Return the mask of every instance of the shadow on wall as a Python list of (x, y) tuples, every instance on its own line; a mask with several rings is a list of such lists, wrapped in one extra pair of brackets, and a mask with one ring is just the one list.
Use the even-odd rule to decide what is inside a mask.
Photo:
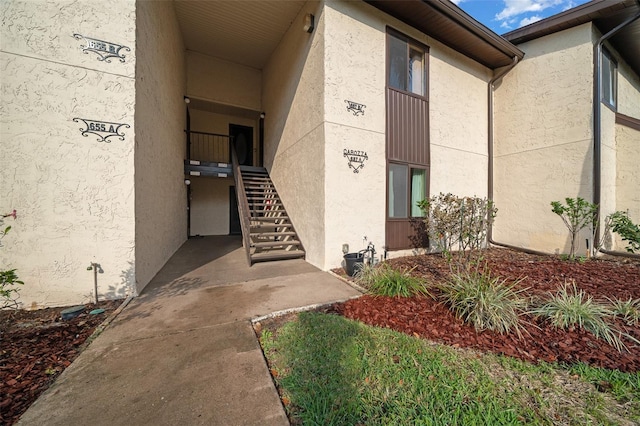
[(130, 261), (128, 263), (129, 267), (125, 270), (121, 271), (120, 276), (120, 285), (110, 285), (105, 293), (101, 295), (100, 299), (122, 299), (132, 295), (136, 295), (135, 280), (135, 269), (134, 262)]

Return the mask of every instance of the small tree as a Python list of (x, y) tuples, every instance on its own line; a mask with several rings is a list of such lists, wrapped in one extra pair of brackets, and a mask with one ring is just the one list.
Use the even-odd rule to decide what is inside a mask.
[[(19, 289), (14, 286), (18, 285), (24, 285), (23, 281), (19, 280), (15, 269), (4, 270), (0, 268), (0, 309), (11, 307), (18, 308), (18, 303), (17, 301)], [(4, 227), (4, 219), (7, 217), (17, 218), (16, 212), (15, 208), (12, 213), (0, 215), (0, 248), (2, 245), (2, 240), (10, 230), (11, 226)]]
[(582, 229), (588, 226), (595, 228), (597, 217), (597, 205), (589, 202), (579, 197), (574, 198), (565, 198), (566, 205), (561, 204), (559, 201), (551, 201), (552, 212), (560, 216), (570, 232), (571, 242), (569, 257), (574, 260), (575, 256), (577, 236)]

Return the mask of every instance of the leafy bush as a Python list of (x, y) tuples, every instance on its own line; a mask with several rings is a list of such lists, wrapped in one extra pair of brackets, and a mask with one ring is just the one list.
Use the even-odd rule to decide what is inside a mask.
[[(17, 302), (19, 289), (14, 286), (24, 284), (23, 281), (19, 280), (15, 269), (3, 270), (0, 269), (0, 309), (11, 307), (15, 308), (19, 307)], [(4, 218), (9, 217), (16, 218), (16, 210), (13, 210), (12, 213), (0, 215), (0, 247), (3, 239), (11, 229), (11, 226), (4, 227)]]
[[(424, 220), (429, 240), (435, 244), (437, 250), (442, 252), (452, 266), (452, 261), (457, 261), (458, 269), (468, 269), (472, 259), (472, 254), (485, 247), (488, 230), (497, 213), (497, 209), (491, 201), (485, 198), (471, 197), (459, 197), (450, 193), (446, 194), (442, 193), (417, 203), (426, 215)], [(451, 252), (456, 249), (458, 250), (457, 255)]]
[(366, 288), (372, 293), (379, 296), (400, 297), (409, 297), (421, 294), (429, 294), (422, 280), (411, 275), (412, 270), (403, 270), (395, 269), (385, 262), (375, 267), (367, 265), (362, 267), (356, 275), (356, 282)]
[(626, 213), (618, 211), (610, 215), (611, 221), (611, 227), (612, 231), (620, 235), (622, 240), (627, 242), (626, 251), (633, 253), (640, 250), (640, 226), (633, 223)]
[(513, 329), (519, 334), (519, 316), (527, 306), (526, 299), (520, 294), (527, 289), (519, 289), (514, 288), (521, 280), (511, 283), (498, 277), (492, 277), (488, 270), (482, 271), (476, 269), (453, 273), (450, 280), (439, 286), (443, 299), (450, 307), (456, 316), (474, 325), (475, 329), (479, 331), (486, 329), (506, 333)]
[(597, 337), (603, 339), (613, 346), (620, 350), (624, 347), (619, 335), (605, 320), (613, 314), (604, 304), (596, 303), (592, 297), (586, 294), (582, 289), (578, 290), (574, 283), (571, 289), (565, 282), (565, 285), (555, 293), (551, 295), (550, 299), (541, 306), (532, 310), (532, 314), (544, 317), (549, 319), (553, 325), (559, 328), (566, 329), (570, 327), (578, 327), (589, 331)]
[(560, 216), (570, 233), (571, 241), (570, 251), (569, 256), (571, 260), (575, 258), (577, 234), (583, 229), (589, 225), (593, 231), (597, 223), (597, 205), (589, 202), (579, 197), (574, 198), (565, 198), (566, 206), (557, 201), (551, 201), (552, 212)]

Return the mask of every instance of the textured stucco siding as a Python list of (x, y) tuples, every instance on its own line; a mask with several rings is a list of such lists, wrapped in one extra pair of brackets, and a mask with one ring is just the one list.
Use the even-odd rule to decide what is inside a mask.
[[(629, 216), (636, 225), (640, 222), (640, 131), (620, 125), (616, 125), (616, 143), (617, 151), (616, 161), (616, 210), (628, 211)], [(625, 245), (618, 241), (617, 250), (624, 250)]]
[(640, 77), (632, 71), (629, 65), (618, 57), (618, 106), (617, 111), (622, 114), (640, 119)]
[[(325, 242), (324, 227), (325, 192), (324, 185), (325, 180), (323, 87), (324, 75), (324, 15), (318, 2), (310, 2), (305, 5), (284, 36), (263, 70), (262, 102), (265, 113), (265, 147), (264, 160), (280, 196), (307, 252), (307, 260), (316, 266), (323, 267)], [(314, 13), (317, 26), (311, 35), (302, 31), (305, 13)]]
[(233, 178), (213, 178), (191, 177), (191, 215), (190, 232), (192, 236), (199, 235), (203, 236), (210, 235), (229, 235), (230, 209), (230, 192), (229, 187), (234, 186), (234, 182)]
[[(612, 124), (610, 128), (614, 129), (615, 167), (611, 166), (615, 173), (612, 177), (615, 187), (615, 202), (608, 211), (602, 213), (608, 214), (614, 211), (623, 211), (628, 212), (630, 219), (636, 224), (640, 223), (640, 131), (625, 126)], [(618, 57), (618, 112), (640, 120), (640, 77), (631, 70), (627, 63)], [(619, 236), (613, 239), (613, 249), (624, 251), (627, 244), (620, 240)]]
[[(592, 66), (593, 49), (591, 24), (585, 24), (568, 30), (518, 45), (525, 53), (525, 59), (505, 76), (495, 92), (495, 154), (494, 163), (495, 201), (499, 209), (494, 228), (494, 240), (549, 252), (567, 252), (570, 244), (568, 233), (561, 219), (551, 212), (550, 201), (579, 197), (592, 201)], [(585, 233), (579, 240), (584, 248)]]
[(197, 98), (217, 103), (239, 107), (257, 111), (261, 111), (261, 97), (262, 75), (260, 70), (189, 51), (186, 55), (187, 71), (187, 95)]
[(436, 42), (432, 42), (429, 79), (431, 154), (431, 177), (430, 194), (435, 195), (441, 193), (452, 193), (459, 196), (472, 196), (485, 197), (487, 193), (488, 159), (487, 141), (488, 135), (487, 84), (491, 77), (491, 70)]
[[(113, 1), (83, 3), (54, 1), (25, 2), (3, 1), (0, 5), (2, 24), (0, 28), (0, 73), (2, 77), (0, 104), (2, 155), (0, 159), (0, 212), (4, 213), (16, 208), (19, 219), (6, 221), (13, 229), (4, 240), (0, 253), (0, 268), (15, 268), (23, 282), (20, 300), (25, 308), (66, 305), (90, 301), (93, 293), (93, 273), (86, 270), (91, 262), (99, 263), (103, 271), (98, 277), (100, 298), (120, 297), (130, 291), (134, 279), (129, 270), (134, 261), (134, 126), (135, 8), (133, 2)], [(74, 33), (130, 47), (124, 60), (99, 61), (95, 52), (83, 53), (84, 41), (73, 38)], [(85, 127), (83, 122), (73, 122), (74, 117), (128, 124), (129, 128), (121, 128), (125, 140), (110, 138), (110, 143), (98, 142), (95, 134), (82, 135), (80, 129)]]
[(172, 2), (153, 2), (139, 1), (137, 5), (137, 27), (136, 108), (135, 117), (137, 126), (135, 160), (135, 207), (136, 219), (135, 242), (135, 271), (138, 291), (145, 287), (163, 265), (186, 239), (187, 212), (186, 207), (186, 188), (184, 182), (183, 161), (185, 157), (185, 105), (183, 101), (186, 85), (184, 49)]
[[(333, 1), (327, 3), (325, 10), (325, 53), (325, 93), (324, 106), (326, 113), (324, 157), (326, 173), (325, 184), (326, 203), (325, 216), (325, 268), (340, 266), (342, 259), (342, 244), (348, 244), (351, 252), (361, 250), (371, 241), (380, 253), (385, 242), (385, 199), (386, 177), (385, 134), (385, 39), (384, 24), (379, 13), (370, 13), (376, 9), (361, 3)], [(364, 152), (368, 155), (361, 169), (356, 174), (344, 154), (344, 149)], [(348, 110), (346, 100), (365, 105), (364, 114), (355, 115)]]

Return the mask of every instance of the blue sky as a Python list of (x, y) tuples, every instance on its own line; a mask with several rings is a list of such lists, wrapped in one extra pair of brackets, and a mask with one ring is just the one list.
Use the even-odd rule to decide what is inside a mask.
[(474, 18), (497, 33), (502, 34), (516, 29), (579, 5), (586, 3), (588, 0), (451, 0)]

